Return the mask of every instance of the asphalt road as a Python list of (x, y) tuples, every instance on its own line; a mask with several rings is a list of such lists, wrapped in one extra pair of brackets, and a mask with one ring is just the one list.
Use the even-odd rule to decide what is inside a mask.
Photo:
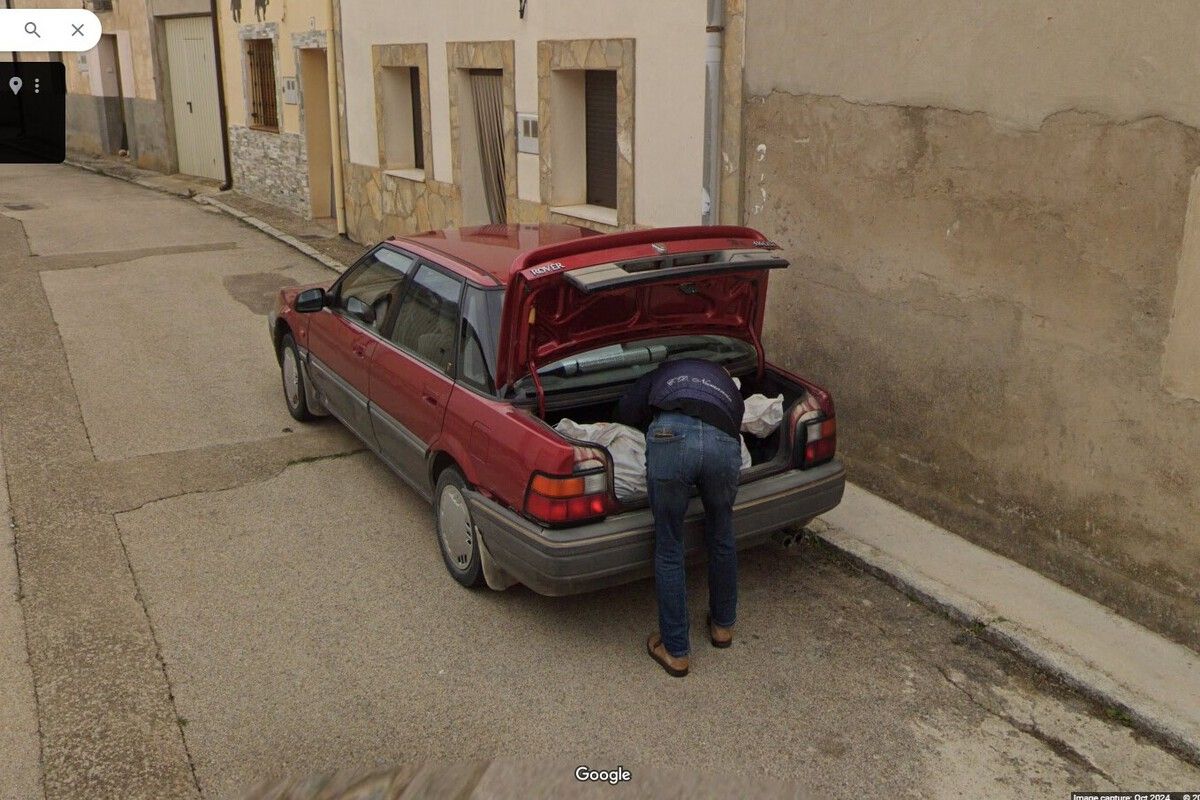
[[(765, 547), (743, 556), (738, 642), (727, 652), (696, 642), (690, 677), (671, 680), (643, 654), (655, 617), (649, 581), (581, 597), (546, 599), (519, 587), (504, 593), (463, 590), (443, 572), (429, 509), (332, 420), (301, 426), (286, 414), (262, 315), (278, 286), (331, 277), (322, 267), (259, 232), (195, 203), (65, 167), (0, 167), (0, 437), (16, 554), (1, 547), (0, 719), (15, 721), (0, 732), (0, 796), (25, 798), (40, 782), (47, 798), (237, 797), (260, 779), (438, 761), (505, 759), (571, 788), (570, 764), (632, 768), (631, 793), (657, 769), (753, 785), (760, 779), (822, 797), (1068, 797), (1071, 790), (1196, 788), (1200, 771), (1141, 739), (1111, 716), (813, 544)], [(703, 626), (703, 575), (690, 581), (695, 631)]]

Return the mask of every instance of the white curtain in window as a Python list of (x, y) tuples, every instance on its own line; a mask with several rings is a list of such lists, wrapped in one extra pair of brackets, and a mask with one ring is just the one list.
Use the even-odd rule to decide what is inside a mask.
[(498, 71), (472, 71), (469, 75), (475, 114), (484, 191), (491, 223), (506, 223), (504, 143), (503, 136), (502, 72)]

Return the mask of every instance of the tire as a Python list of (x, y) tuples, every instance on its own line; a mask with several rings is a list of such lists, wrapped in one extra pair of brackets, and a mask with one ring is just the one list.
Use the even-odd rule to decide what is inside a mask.
[(300, 364), (300, 356), (293, 337), (290, 332), (284, 334), (281, 343), (281, 357), (280, 361), (285, 403), (291, 416), (298, 421), (305, 422), (315, 418), (308, 408), (305, 380)]
[(439, 545), (445, 566), (452, 577), (459, 583), (468, 588), (476, 588), (484, 584), (478, 539), (470, 509), (463, 492), (468, 487), (460, 472), (455, 467), (448, 467), (439, 474), (434, 493), (434, 509)]

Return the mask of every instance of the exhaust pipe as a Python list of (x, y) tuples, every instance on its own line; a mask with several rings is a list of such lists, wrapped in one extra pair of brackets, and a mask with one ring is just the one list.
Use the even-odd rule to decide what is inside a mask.
[(795, 547), (802, 538), (803, 531), (791, 528), (787, 528), (774, 532), (771, 536), (772, 540), (783, 548), (788, 549)]

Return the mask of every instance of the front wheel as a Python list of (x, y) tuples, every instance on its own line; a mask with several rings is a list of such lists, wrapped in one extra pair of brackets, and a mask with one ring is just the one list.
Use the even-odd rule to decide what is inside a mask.
[(308, 421), (314, 418), (308, 407), (304, 376), (301, 369), (298, 349), (291, 333), (286, 333), (281, 340), (281, 372), (286, 406), (291, 416), (298, 421)]
[(434, 507), (439, 544), (446, 568), (457, 582), (469, 588), (479, 587), (484, 582), (479, 551), (478, 539), (469, 506), (464, 493), (466, 483), (461, 474), (456, 468), (450, 467), (442, 471), (438, 478), (434, 494)]

